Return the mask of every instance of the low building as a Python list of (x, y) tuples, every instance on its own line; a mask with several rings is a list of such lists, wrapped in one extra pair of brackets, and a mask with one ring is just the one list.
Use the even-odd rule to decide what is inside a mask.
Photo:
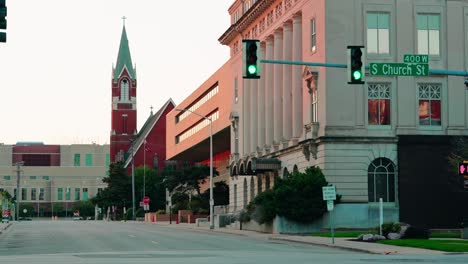
[(13, 196), (17, 196), (17, 176), (20, 176), (19, 180), (20, 190), (19, 198), (21, 202), (33, 205), (36, 216), (50, 216), (54, 209), (61, 207), (70, 214), (71, 207), (78, 201), (86, 201), (94, 196), (107, 185), (101, 181), (107, 174), (110, 161), (109, 145), (88, 144), (56, 145), (47, 145), (40, 142), (19, 142), (14, 145), (0, 145), (0, 190), (8, 191)]

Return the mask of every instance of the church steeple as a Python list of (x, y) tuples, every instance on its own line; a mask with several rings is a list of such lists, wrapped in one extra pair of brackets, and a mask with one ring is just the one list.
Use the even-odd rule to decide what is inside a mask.
[(133, 66), (130, 52), (129, 47), (126, 30), (125, 27), (125, 17), (123, 17), (124, 21), (121, 37), (118, 55), (117, 60), (116, 67), (114, 71), (114, 77), (113, 75), (114, 80), (117, 80), (122, 72), (123, 69), (126, 68), (129, 74), (132, 79), (136, 79), (135, 72), (135, 70)]

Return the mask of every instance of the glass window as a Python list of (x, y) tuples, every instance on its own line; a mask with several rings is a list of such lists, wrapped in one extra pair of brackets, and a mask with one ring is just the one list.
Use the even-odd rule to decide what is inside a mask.
[(386, 158), (378, 158), (371, 163), (368, 168), (368, 194), (369, 202), (379, 202), (379, 199), (382, 198), (384, 202), (395, 202), (395, 180), (396, 182), (395, 173), (396, 169), (393, 162)]
[(39, 196), (39, 200), (44, 200), (45, 193), (45, 189), (44, 188), (40, 188)]
[(83, 195), (83, 199), (81, 200), (86, 201), (88, 200), (88, 188), (84, 188), (82, 189)]
[(417, 23), (418, 45), (418, 54), (440, 55), (440, 15), (436, 14), (417, 14)]
[(368, 125), (390, 125), (390, 106), (391, 102), (390, 89), (391, 88), (390, 83), (370, 83), (368, 86)]
[(4, 180), (8, 180), (7, 181), (11, 180), (11, 176), (4, 176)]
[(247, 207), (248, 191), (247, 182), (246, 178), (244, 178), (243, 187), (243, 208), (246, 208)]
[(49, 176), (43, 176), (42, 179), (48, 181), (50, 179)]
[(35, 176), (30, 176), (30, 180), (36, 180), (38, 178)]
[(80, 188), (75, 188), (75, 199), (76, 201), (80, 200)]
[(58, 188), (58, 200), (61, 201), (63, 200), (63, 188)]
[(89, 153), (85, 155), (86, 162), (86, 166), (92, 166), (92, 154), (89, 154)]
[(389, 38), (390, 34), (390, 17), (389, 13), (377, 12), (367, 13), (367, 52), (371, 54), (389, 54), (389, 50), (390, 40)]
[(250, 182), (250, 201), (254, 201), (253, 200), (255, 196), (255, 188), (254, 179), (255, 178), (251, 177)]
[(36, 200), (37, 199), (36, 196), (36, 192), (37, 192), (36, 188), (32, 188), (31, 191), (31, 200)]
[(234, 184), (234, 211), (238, 210), (237, 209), (237, 184)]
[(423, 126), (441, 126), (441, 84), (432, 84), (427, 83), (418, 85), (419, 105), (419, 124)]
[(80, 155), (79, 153), (75, 153), (74, 156), (74, 166), (80, 166)]
[(120, 97), (121, 101), (129, 101), (129, 83), (125, 78), (121, 83), (121, 92)]
[(109, 166), (110, 164), (110, 155), (108, 152), (106, 155), (106, 166)]
[(311, 32), (311, 50), (314, 51), (316, 50), (316, 22), (315, 18), (311, 20), (311, 30), (310, 28)]
[(71, 189), (72, 188), (68, 187), (66, 189), (66, 194), (65, 194), (67, 202), (69, 200), (71, 200)]
[(27, 189), (25, 188), (20, 189), (22, 190), (21, 193), (21, 200), (27, 200)]

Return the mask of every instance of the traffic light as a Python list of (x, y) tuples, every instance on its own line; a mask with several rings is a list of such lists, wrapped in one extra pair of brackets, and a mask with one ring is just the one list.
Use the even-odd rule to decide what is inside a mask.
[(260, 40), (243, 40), (242, 53), (243, 51), (243, 79), (260, 79), (260, 62), (259, 64), (260, 58)]
[(365, 69), (365, 65), (364, 46), (348, 46), (348, 61), (347, 65), (348, 73), (348, 84), (364, 84)]
[[(7, 26), (6, 15), (7, 17), (7, 9), (5, 4), (5, 0), (0, 0), (0, 30), (6, 30)], [(6, 32), (0, 32), (0, 42), (6, 42)]]

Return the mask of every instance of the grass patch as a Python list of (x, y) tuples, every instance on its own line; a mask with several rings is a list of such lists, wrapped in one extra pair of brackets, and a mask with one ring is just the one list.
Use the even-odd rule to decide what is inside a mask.
[[(367, 231), (369, 232), (363, 231), (335, 231), (334, 236), (336, 237), (353, 238), (357, 238), (359, 235), (364, 234), (375, 234), (375, 232), (373, 231)], [(320, 232), (316, 233), (313, 233), (312, 236), (327, 237), (331, 237), (331, 232)]]
[(430, 238), (460, 238), (461, 236), (461, 234), (451, 233), (431, 233)]
[(435, 240), (413, 239), (401, 239), (397, 240), (386, 240), (378, 241), (378, 243), (390, 245), (402, 246), (436, 250), (448, 252), (468, 252), (468, 241), (462, 240)]

